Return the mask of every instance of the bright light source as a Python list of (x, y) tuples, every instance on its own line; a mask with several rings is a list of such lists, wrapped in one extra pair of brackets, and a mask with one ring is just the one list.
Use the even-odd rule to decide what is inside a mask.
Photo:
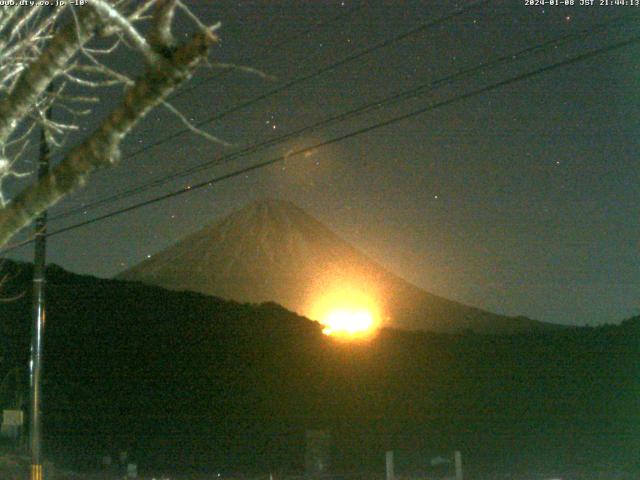
[(355, 339), (368, 338), (375, 333), (381, 322), (380, 309), (372, 294), (363, 291), (345, 282), (345, 281), (333, 283), (317, 292), (307, 311), (309, 317), (319, 322), (324, 326), (323, 333), (328, 335), (345, 339)]
[(374, 322), (371, 312), (364, 310), (335, 309), (337, 310), (330, 311), (327, 315), (321, 322), (325, 327), (322, 332), (329, 335), (340, 335), (355, 336), (369, 333), (373, 327)]

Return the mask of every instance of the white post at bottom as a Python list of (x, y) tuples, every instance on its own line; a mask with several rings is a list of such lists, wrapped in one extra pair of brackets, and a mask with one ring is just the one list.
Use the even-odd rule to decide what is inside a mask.
[(394, 475), (394, 458), (393, 451), (387, 451), (385, 456), (386, 464), (386, 480), (394, 480), (395, 476)]
[(455, 451), (454, 457), (455, 463), (455, 479), (458, 480), (463, 480), (462, 461), (461, 452), (459, 451)]

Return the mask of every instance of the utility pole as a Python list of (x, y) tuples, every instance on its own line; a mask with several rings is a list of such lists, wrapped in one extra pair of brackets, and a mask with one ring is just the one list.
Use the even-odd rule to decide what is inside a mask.
[[(29, 439), (31, 458), (31, 480), (43, 480), (42, 463), (42, 429), (41, 412), (42, 390), (41, 384), (42, 378), (42, 360), (43, 340), (46, 316), (45, 299), (45, 283), (47, 211), (45, 211), (35, 219), (35, 242), (33, 280), (33, 322), (30, 358), (30, 420)], [(43, 125), (40, 132), (40, 144), (38, 166), (38, 180), (42, 179), (49, 171), (50, 161), (50, 151)], [(46, 120), (51, 120), (51, 106), (48, 106), (45, 115)], [(52, 89), (50, 84), (47, 92), (51, 93)]]

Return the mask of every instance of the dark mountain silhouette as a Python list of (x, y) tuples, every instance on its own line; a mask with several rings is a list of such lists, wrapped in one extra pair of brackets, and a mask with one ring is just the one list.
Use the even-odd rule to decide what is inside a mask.
[(459, 332), (467, 329), (488, 333), (511, 333), (528, 330), (559, 327), (521, 317), (510, 317), (494, 314), (428, 293), (391, 273), (350, 245), (318, 221), (290, 202), (277, 200), (266, 200), (253, 203), (210, 226), (206, 227), (118, 276), (122, 280), (133, 280), (174, 290), (187, 290), (245, 302), (273, 301), (303, 315), (313, 316), (309, 307), (313, 300), (334, 285), (351, 285), (376, 299), (380, 303), (384, 325), (401, 328), (442, 332)]
[[(306, 428), (330, 429), (333, 438), (333, 471), (384, 471), (384, 450), (395, 449), (399, 474), (428, 474), (430, 457), (462, 449), (468, 478), (485, 479), (505, 478), (496, 472), (560, 472), (563, 479), (640, 478), (638, 397), (640, 354), (640, 331), (637, 317), (619, 325), (511, 335), (441, 334), (384, 329), (368, 342), (344, 343), (322, 335), (320, 326), (271, 303), (260, 305), (241, 304), (190, 292), (177, 292), (140, 284), (71, 274), (57, 267), (48, 268), (44, 403), (46, 451), (76, 462), (84, 458), (87, 465), (94, 465), (98, 454), (128, 450), (143, 471), (164, 466), (171, 471), (195, 467), (224, 472), (301, 472)], [(1, 376), (19, 367), (26, 373), (29, 348), (31, 265), (5, 262), (0, 275), (9, 274), (2, 286), (2, 297), (19, 299), (0, 303)], [(628, 476), (612, 476), (618, 470)]]

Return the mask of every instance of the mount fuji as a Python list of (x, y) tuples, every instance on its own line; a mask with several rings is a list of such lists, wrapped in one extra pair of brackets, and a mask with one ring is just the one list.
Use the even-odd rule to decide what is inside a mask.
[(330, 288), (356, 288), (376, 299), (381, 309), (382, 325), (404, 329), (454, 333), (469, 330), (479, 333), (513, 333), (556, 328), (557, 326), (521, 317), (511, 317), (495, 314), (429, 293), (393, 274), (358, 250), (300, 208), (288, 201), (269, 199), (255, 202), (206, 227), (117, 276), (120, 280), (137, 281), (178, 291), (185, 290), (251, 303), (276, 302), (291, 310), (313, 318), (310, 307), (315, 295)]

